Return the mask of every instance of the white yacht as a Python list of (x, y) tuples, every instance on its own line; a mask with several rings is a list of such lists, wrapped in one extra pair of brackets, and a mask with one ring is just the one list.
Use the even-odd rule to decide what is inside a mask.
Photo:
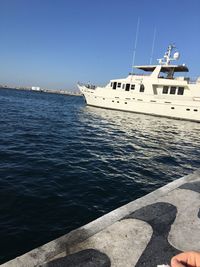
[(192, 81), (183, 75), (179, 76), (176, 74), (189, 72), (186, 64), (180, 65), (171, 64), (171, 61), (177, 60), (179, 57), (179, 53), (175, 52), (172, 58), (172, 51), (175, 47), (173, 45), (169, 45), (163, 59), (159, 59), (158, 65), (153, 65), (135, 66), (133, 67), (148, 74), (137, 74), (131, 73), (128, 77), (120, 79), (113, 79), (104, 87), (78, 83), (78, 86), (85, 98), (87, 105), (103, 108), (155, 115), (196, 121), (200, 121), (200, 76), (196, 81)]

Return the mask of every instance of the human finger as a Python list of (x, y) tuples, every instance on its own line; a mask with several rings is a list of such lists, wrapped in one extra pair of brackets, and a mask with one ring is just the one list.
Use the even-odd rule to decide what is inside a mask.
[(180, 262), (175, 258), (172, 258), (171, 263), (171, 267), (184, 267), (187, 265), (185, 265)]
[(187, 251), (189, 252), (184, 252), (179, 254), (172, 258), (172, 261), (176, 260), (182, 264), (185, 265), (193, 266), (195, 267), (200, 266), (200, 253), (192, 251)]

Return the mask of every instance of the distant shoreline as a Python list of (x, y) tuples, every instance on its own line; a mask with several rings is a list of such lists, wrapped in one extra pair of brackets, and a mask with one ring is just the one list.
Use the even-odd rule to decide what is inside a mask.
[(71, 96), (82, 96), (82, 93), (78, 92), (69, 92), (64, 90), (42, 89), (43, 88), (38, 89), (34, 89), (27, 87), (12, 87), (0, 85), (0, 89), (4, 89), (17, 90), (26, 91), (39, 92), (55, 94), (59, 94)]

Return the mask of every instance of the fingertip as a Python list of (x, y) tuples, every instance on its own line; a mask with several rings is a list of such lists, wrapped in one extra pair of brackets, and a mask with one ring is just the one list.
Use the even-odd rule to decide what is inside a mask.
[(177, 260), (174, 256), (171, 260), (171, 267), (175, 267), (177, 262)]
[(177, 260), (176, 257), (173, 257), (171, 260), (171, 267), (184, 267), (184, 265)]

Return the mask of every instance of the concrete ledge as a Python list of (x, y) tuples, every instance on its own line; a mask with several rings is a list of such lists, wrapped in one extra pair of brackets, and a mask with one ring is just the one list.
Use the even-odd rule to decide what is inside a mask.
[(10, 261), (0, 266), (6, 267), (59, 266), (129, 266), (155, 266), (158, 264), (169, 263), (171, 257), (180, 251), (193, 249), (200, 251), (200, 171), (198, 170), (192, 174), (185, 176), (168, 184), (141, 198), (127, 204), (63, 236)]

